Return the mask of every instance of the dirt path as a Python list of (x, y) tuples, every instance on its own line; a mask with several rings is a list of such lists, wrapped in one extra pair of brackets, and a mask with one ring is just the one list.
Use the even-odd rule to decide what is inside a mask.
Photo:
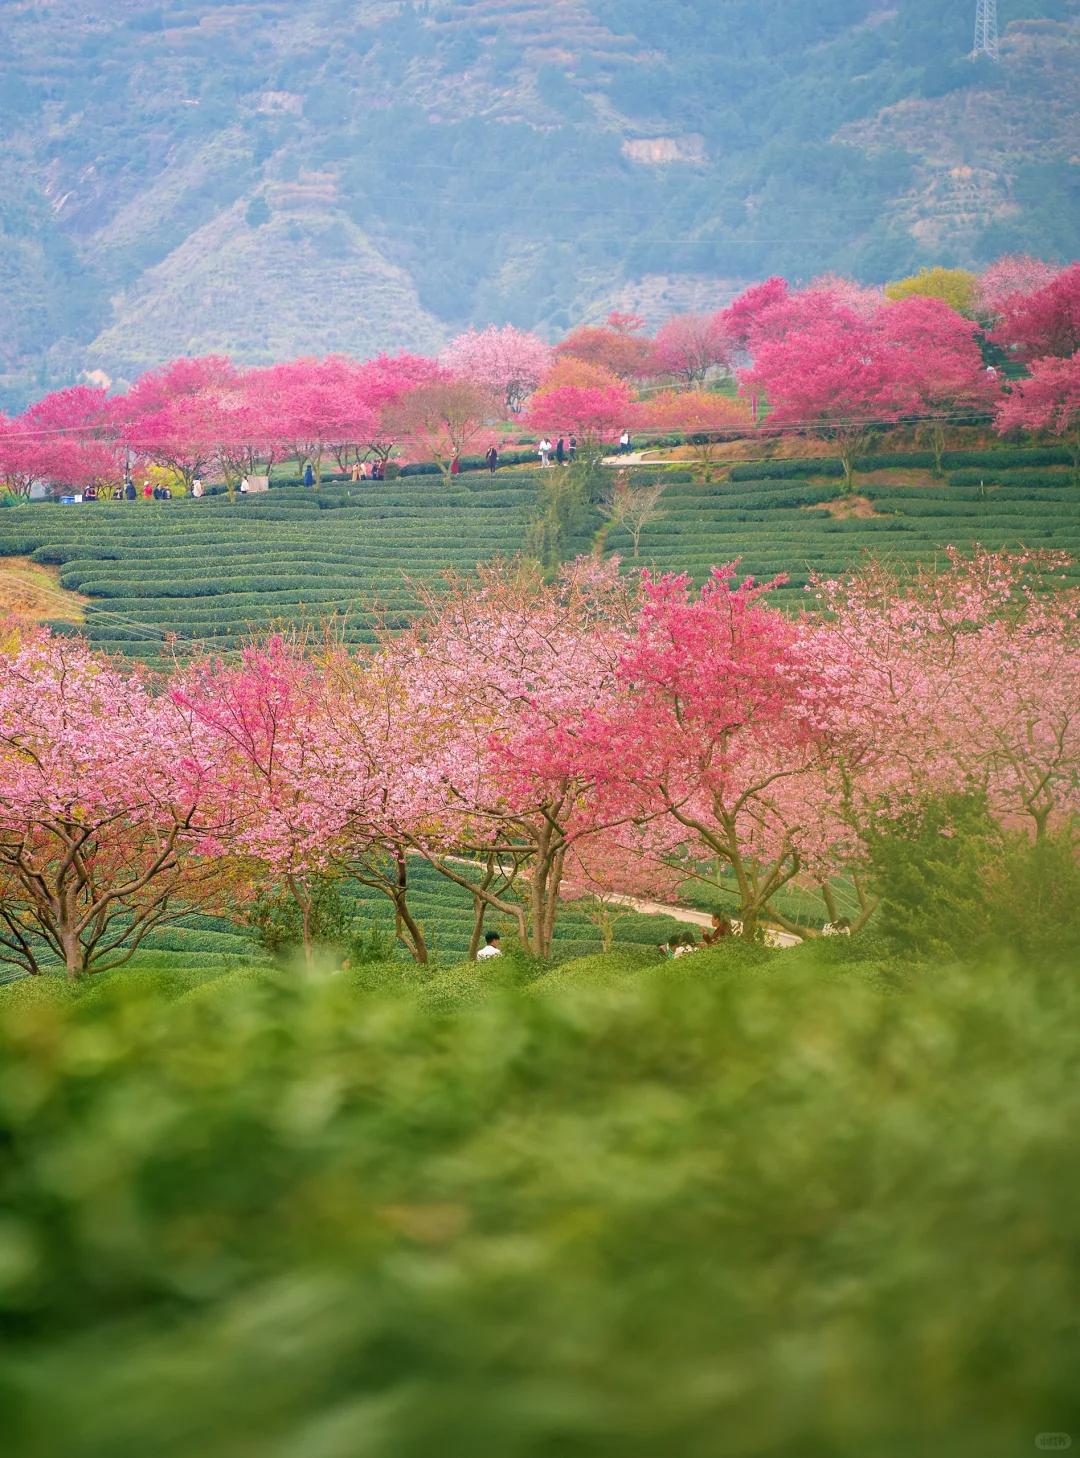
[[(712, 914), (693, 909), (669, 905), (633, 897), (613, 896), (612, 901), (644, 915), (666, 916), (684, 923), (705, 927), (710, 927)], [(779, 929), (765, 928), (765, 938), (768, 945), (779, 948), (790, 948), (801, 944), (802, 938)], [(736, 933), (741, 932), (741, 923), (734, 919), (731, 924)]]

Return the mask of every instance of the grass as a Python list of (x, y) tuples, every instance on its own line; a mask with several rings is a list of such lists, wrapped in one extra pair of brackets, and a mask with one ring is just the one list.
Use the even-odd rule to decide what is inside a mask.
[(1080, 1109), (1080, 984), (1052, 966), (905, 967), (858, 939), (779, 953), (733, 945), (667, 964), (634, 947), (545, 970), (507, 958), (496, 970), (453, 966), (404, 978), (397, 964), (311, 984), (267, 971), (116, 975), (74, 992), (54, 978), (0, 992), (0, 1121), (7, 1132), (0, 1167), (0, 1301), (8, 1340), (0, 1355), (0, 1391), (11, 1448), (21, 1458), (165, 1458), (309, 1455), (313, 1458), (654, 1458), (750, 1454), (782, 1458), (1012, 1458), (1045, 1432), (1078, 1432), (1075, 1147)]

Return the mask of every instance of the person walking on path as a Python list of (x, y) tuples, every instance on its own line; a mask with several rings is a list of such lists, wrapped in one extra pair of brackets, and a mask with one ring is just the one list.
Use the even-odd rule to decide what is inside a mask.
[(550, 456), (552, 449), (552, 443), (545, 435), (540, 441), (538, 447), (538, 454), (540, 457), (542, 469), (550, 467)]
[(631, 437), (629, 431), (624, 429), (620, 435), (619, 444), (619, 450), (620, 454), (629, 454), (631, 450)]
[(557, 441), (555, 451), (557, 464), (561, 466), (565, 463), (566, 457), (566, 450), (564, 437), (560, 436)]
[(499, 453), (496, 445), (492, 444), (486, 453), (485, 460), (491, 475), (495, 476), (499, 461)]
[(568, 461), (572, 465), (576, 460), (578, 444), (576, 435), (571, 434), (569, 438), (568, 447)]

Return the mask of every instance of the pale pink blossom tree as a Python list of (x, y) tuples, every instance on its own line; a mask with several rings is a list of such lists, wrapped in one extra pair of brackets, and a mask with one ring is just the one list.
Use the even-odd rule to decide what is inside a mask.
[(218, 814), (210, 784), (206, 748), (196, 727), (170, 701), (135, 674), (125, 674), (91, 653), (83, 642), (41, 632), (0, 655), (0, 960), (39, 974), (48, 952), (60, 960), (72, 980), (124, 964), (155, 928), (199, 908), (217, 905), (228, 880), (229, 862), (220, 855), (229, 817)]
[(979, 275), (976, 286), (976, 306), (979, 317), (988, 324), (994, 324), (1001, 318), (1007, 300), (1016, 296), (1027, 296), (1037, 291), (1053, 280), (1061, 270), (1060, 266), (1028, 255), (1006, 255), (996, 260)]
[(814, 582), (825, 615), (812, 647), (818, 670), (839, 696), (847, 723), (862, 726), (860, 772), (847, 776), (847, 814), (856, 826), (899, 814), (931, 795), (964, 790), (984, 796), (993, 814), (1005, 825), (1026, 825), (1036, 837), (1068, 824), (1080, 808), (1080, 592), (1060, 581), (1070, 559), (1061, 553), (977, 551), (970, 556), (949, 548), (945, 570), (929, 567), (902, 575), (882, 564), (871, 564), (849, 579)]
[(519, 413), (529, 395), (533, 393), (551, 365), (553, 350), (537, 335), (520, 330), (511, 325), (500, 327), (492, 325), (480, 331), (471, 329), (456, 337), (442, 353), (441, 362), (452, 374), (478, 385), (502, 403), (505, 409), (513, 414)]
[(489, 391), (469, 381), (446, 375), (442, 378), (415, 386), (404, 393), (383, 412), (383, 426), (399, 444), (403, 453), (408, 459), (434, 462), (445, 481), (454, 473), (454, 467), (492, 418), (496, 408)]

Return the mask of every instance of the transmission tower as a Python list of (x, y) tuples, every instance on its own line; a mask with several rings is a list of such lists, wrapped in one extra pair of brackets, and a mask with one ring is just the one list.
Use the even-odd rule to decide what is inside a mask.
[(973, 56), (985, 54), (994, 62), (1000, 59), (997, 17), (997, 0), (977, 0)]

